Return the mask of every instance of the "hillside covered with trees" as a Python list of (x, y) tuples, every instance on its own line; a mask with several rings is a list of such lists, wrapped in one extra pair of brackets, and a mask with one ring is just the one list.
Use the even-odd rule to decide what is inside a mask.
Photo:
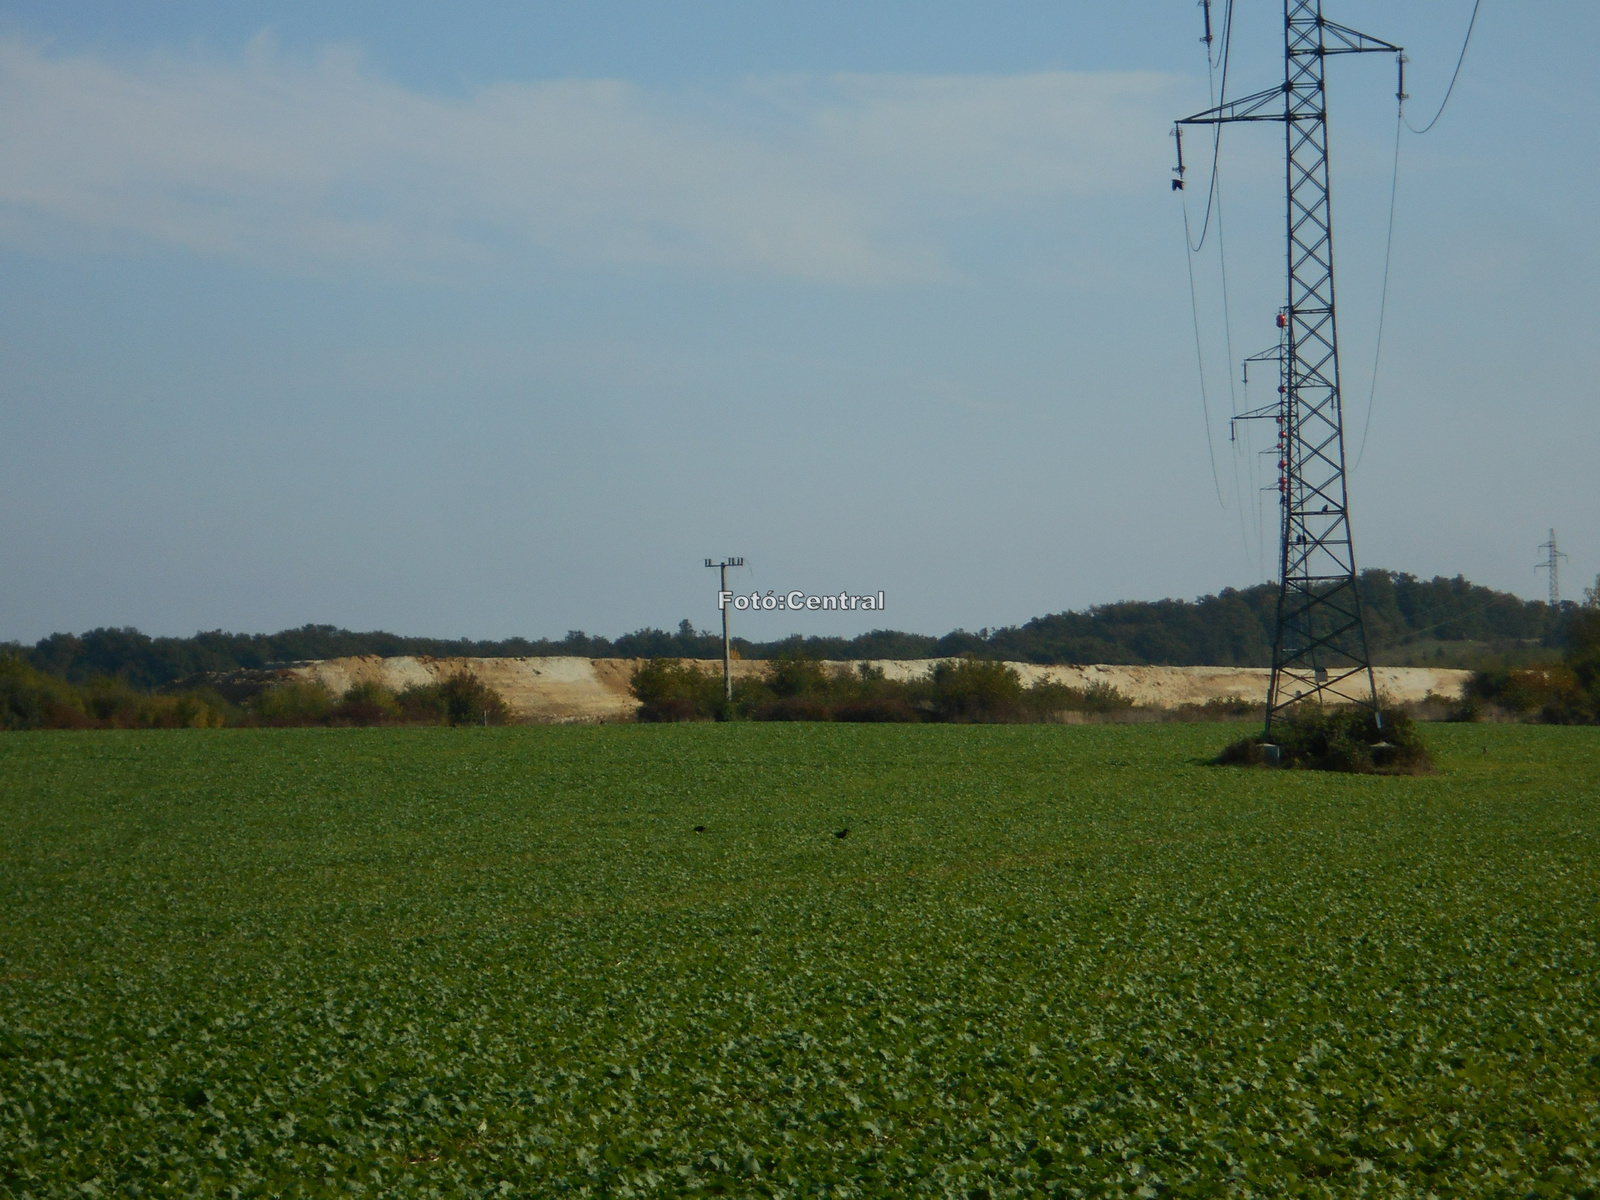
[[(795, 637), (764, 643), (735, 639), (740, 657), (758, 659), (786, 655), (835, 660), (928, 658), (958, 655), (1040, 663), (1268, 666), (1277, 589), (1266, 584), (1188, 600), (1128, 601), (1037, 617), (1020, 626), (934, 636), (881, 629), (851, 638)], [(203, 673), (262, 668), (273, 664), (354, 655), (660, 657), (720, 657), (720, 636), (683, 621), (676, 632), (646, 628), (614, 639), (573, 631), (561, 640), (478, 641), (423, 638), (311, 625), (274, 634), (203, 632), (187, 638), (150, 637), (133, 629), (98, 629), (82, 634), (53, 634), (31, 647), (11, 646), (10, 651), (44, 673), (75, 682), (114, 676), (137, 688), (159, 688)], [(1466, 666), (1518, 665), (1556, 658), (1578, 606), (1566, 603), (1559, 610), (1456, 578), (1420, 579), (1403, 573), (1371, 569), (1362, 573), (1361, 586), (1374, 658), (1378, 663)]]

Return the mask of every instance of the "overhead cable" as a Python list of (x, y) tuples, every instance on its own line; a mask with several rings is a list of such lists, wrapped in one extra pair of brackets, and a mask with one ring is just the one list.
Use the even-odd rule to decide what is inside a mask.
[[(1201, 338), (1198, 315), (1198, 303), (1193, 270), (1193, 252), (1186, 254), (1200, 389), (1208, 452), (1216, 496), (1221, 507), (1226, 508), (1222, 495), (1215, 457), (1209, 414), (1209, 404), (1206, 386)], [(1185, 240), (1187, 245), (1191, 235), (1186, 205), (1183, 211)]]
[(1449, 85), (1439, 108), (1434, 117), (1426, 125), (1419, 129), (1411, 125), (1409, 120), (1405, 121), (1406, 127), (1415, 134), (1424, 134), (1433, 128), (1444, 112), (1456, 84), (1473, 31), (1481, 0), (1475, 0), (1462, 48)]
[(1393, 234), (1395, 222), (1398, 170), (1401, 136), (1401, 123), (1404, 119), (1403, 107), (1397, 115), (1388, 222), (1379, 312), (1368, 404), (1355, 465), (1358, 469), (1363, 457), (1373, 411), (1381, 354), (1390, 270)]
[[(1202, 224), (1199, 243), (1189, 242), (1190, 251), (1197, 253), (1203, 248), (1209, 226), (1217, 189), (1217, 175), (1220, 150), (1221, 123), (1214, 126), (1213, 158), (1209, 180), (1207, 205)], [(1220, 95), (1225, 99), (1230, 55), (1233, 8), (1233, 0), (1228, 0), (1225, 12), (1222, 38)], [(1217, 93), (1211, 90), (1211, 65), (1210, 52), (1208, 47), (1208, 92), (1214, 105), (1217, 101)]]

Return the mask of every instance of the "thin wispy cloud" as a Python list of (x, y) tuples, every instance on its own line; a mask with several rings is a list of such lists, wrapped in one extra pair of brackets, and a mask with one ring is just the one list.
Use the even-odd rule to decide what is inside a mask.
[(500, 83), (463, 97), (424, 94), (386, 80), (352, 51), (334, 48), (307, 62), (284, 54), (263, 34), (238, 58), (166, 54), (134, 62), (52, 52), (15, 40), (0, 40), (0, 237), (27, 248), (162, 245), (308, 271), (359, 269), (428, 273), (521, 260), (532, 250), (580, 262), (669, 265), (845, 284), (876, 284), (938, 277), (949, 270), (943, 237), (959, 222), (1084, 197), (1147, 190), (1163, 170), (1173, 79), (1144, 73), (1049, 73), (1010, 77), (870, 75), (741, 79), (713, 87), (649, 88), (614, 79)]

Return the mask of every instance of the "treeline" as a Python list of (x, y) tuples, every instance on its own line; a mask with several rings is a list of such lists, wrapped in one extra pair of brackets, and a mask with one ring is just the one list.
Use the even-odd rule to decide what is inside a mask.
[[(1040, 663), (1269, 666), (1277, 592), (1268, 584), (1187, 600), (1131, 601), (1034, 618), (1023, 625), (933, 636), (882, 629), (850, 638), (796, 636), (765, 643), (734, 639), (739, 656), (749, 659), (792, 657), (841, 660), (934, 658), (961, 656)], [(53, 634), (31, 647), (11, 646), (11, 652), (42, 672), (76, 684), (113, 676), (138, 689), (160, 689), (207, 674), (264, 668), (276, 664), (353, 655), (467, 657), (560, 656), (641, 658), (719, 658), (720, 636), (684, 621), (675, 632), (648, 628), (613, 639), (572, 631), (561, 639), (484, 641), (421, 638), (312, 625), (273, 634), (200, 633), (188, 638), (150, 637), (134, 629), (102, 628), (82, 634)], [(1576, 605), (1551, 606), (1454, 578), (1419, 579), (1408, 574), (1368, 569), (1359, 579), (1373, 654), (1378, 662), (1408, 662), (1407, 650), (1420, 644), (1564, 647)]]
[[(1270, 666), (1278, 588), (1264, 584), (1244, 589), (1229, 589), (1191, 601), (1123, 602), (1033, 619), (1022, 626), (994, 631), (984, 641), (986, 656), (1041, 663), (1061, 662), (1191, 666)], [(1576, 605), (1563, 605), (1561, 609), (1470, 583), (1460, 576), (1423, 581), (1410, 574), (1375, 569), (1362, 572), (1358, 581), (1371, 653), (1381, 662), (1403, 660), (1405, 648), (1418, 642), (1531, 643), (1559, 646)]]
[[(1133, 702), (1106, 684), (1081, 689), (1044, 679), (1025, 686), (1016, 670), (1002, 662), (969, 658), (939, 662), (928, 675), (908, 680), (888, 680), (883, 670), (865, 662), (831, 668), (811, 659), (785, 656), (770, 660), (760, 675), (736, 680), (731, 701), (725, 697), (722, 675), (676, 659), (654, 658), (636, 667), (629, 687), (641, 704), (637, 717), (642, 723), (720, 720), (869, 722), (874, 723), (1015, 723), (1059, 721), (1071, 714), (1109, 715), (1133, 709)], [(1211, 705), (1202, 715), (1214, 717), (1234, 715), (1247, 705)]]

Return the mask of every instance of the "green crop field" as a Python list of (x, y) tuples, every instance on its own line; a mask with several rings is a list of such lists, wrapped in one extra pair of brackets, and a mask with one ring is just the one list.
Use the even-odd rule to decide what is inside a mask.
[(8, 1197), (353, 1195), (592, 1196), (1586, 1196), (1600, 1183), (1600, 730), (1517, 726), (1428, 727), (1440, 773), (1419, 779), (1210, 768), (1202, 761), (1238, 731), (1216, 726), (999, 727), (751, 725), (12, 734), (0, 737), (0, 1193)]

